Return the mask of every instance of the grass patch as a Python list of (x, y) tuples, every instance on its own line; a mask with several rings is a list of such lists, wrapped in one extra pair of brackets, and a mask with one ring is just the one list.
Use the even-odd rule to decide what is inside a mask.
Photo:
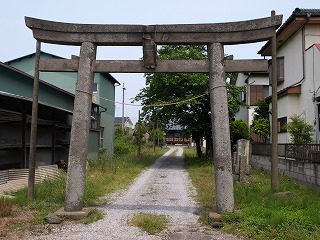
[(168, 156), (176, 156), (178, 151), (178, 149), (176, 149)]
[(140, 213), (138, 214), (137, 214), (131, 219), (130, 224), (133, 226), (139, 227), (141, 230), (146, 232), (149, 234), (153, 235), (158, 233), (165, 229), (167, 221), (167, 219), (165, 215), (158, 215), (146, 213)]
[(24, 188), (20, 190), (15, 193), (15, 198), (9, 200), (13, 203), (17, 205), (21, 208), (33, 212), (34, 217), (33, 222), (36, 223), (45, 223), (45, 217), (51, 212), (53, 212), (59, 208), (63, 205), (65, 192), (66, 180), (66, 173), (62, 170), (60, 176), (55, 180), (46, 180), (41, 183), (35, 184), (34, 200), (29, 200), (27, 196), (28, 194), (28, 189)]
[[(279, 191), (289, 191), (293, 194), (289, 197), (279, 196), (271, 192), (270, 173), (260, 170), (252, 169), (251, 174), (252, 178), (252, 182), (247, 184), (240, 184), (236, 181), (234, 185), (235, 206), (236, 212), (223, 216), (224, 226), (222, 230), (230, 233), (239, 234), (243, 236), (255, 239), (274, 239), (289, 240), (316, 239), (320, 239), (320, 205), (319, 207), (320, 192), (311, 188), (298, 184), (296, 181), (288, 177), (279, 177)], [(210, 224), (212, 220), (207, 217), (209, 211), (215, 211), (215, 193), (213, 169), (213, 164), (211, 160), (205, 159), (197, 159), (193, 149), (185, 149), (186, 167), (198, 192), (198, 200), (203, 207), (201, 219), (205, 224)]]
[(196, 153), (193, 148), (184, 148), (185, 166), (192, 180), (193, 185), (196, 187), (198, 200), (201, 206), (201, 210), (200, 221), (203, 223), (210, 223), (210, 219), (208, 218), (209, 212), (215, 209), (215, 184), (214, 177), (213, 162), (205, 158), (197, 158)]
[(98, 209), (94, 209), (92, 213), (86, 218), (85, 218), (83, 223), (85, 224), (89, 224), (93, 222), (95, 222), (101, 219), (103, 219), (103, 215), (104, 216), (102, 212), (101, 213)]

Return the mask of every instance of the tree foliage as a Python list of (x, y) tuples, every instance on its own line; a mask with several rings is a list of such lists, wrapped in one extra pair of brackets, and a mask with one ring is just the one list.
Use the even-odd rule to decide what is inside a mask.
[[(243, 107), (247, 107), (247, 106), (239, 97), (241, 93), (246, 91), (246, 87), (244, 86), (240, 87), (233, 84), (231, 84), (227, 83), (227, 93), (228, 109), (229, 119), (232, 121), (234, 118), (237, 112), (239, 112), (240, 108)], [(229, 77), (234, 77), (233, 74), (229, 74)]]
[[(211, 115), (209, 91), (209, 78), (208, 74), (198, 73), (152, 73), (146, 75), (146, 85), (135, 98), (135, 101), (141, 101), (144, 106), (142, 115), (146, 121), (155, 121), (163, 123), (164, 126), (169, 123), (178, 124), (185, 127), (185, 134), (193, 137), (198, 147), (198, 155), (201, 155), (200, 140), (203, 136), (210, 142), (212, 136), (211, 131)], [(205, 46), (165, 45), (158, 50), (158, 59), (165, 60), (202, 60), (207, 59), (207, 51)], [(238, 98), (240, 92), (245, 89), (228, 84), (227, 86), (229, 109), (229, 118), (233, 118), (235, 114), (243, 104)], [(226, 75), (230, 78), (234, 79), (235, 75)], [(167, 103), (178, 103), (173, 105)], [(151, 105), (162, 105), (163, 106), (153, 106)]]
[(139, 120), (135, 125), (133, 132), (133, 134), (135, 141), (136, 142), (140, 141), (140, 144), (143, 139), (144, 135), (147, 131), (147, 127), (146, 124)]
[(287, 130), (291, 136), (291, 142), (295, 144), (309, 144), (313, 142), (312, 136), (314, 132), (314, 130), (313, 126), (307, 123), (299, 116), (294, 114), (290, 117), (291, 121), (286, 126)]
[(237, 143), (237, 140), (242, 139), (249, 139), (249, 129), (248, 125), (244, 120), (240, 119), (233, 121), (230, 124), (230, 135), (231, 143), (233, 151), (235, 150), (235, 147)]
[(256, 119), (254, 122), (251, 127), (252, 132), (253, 132), (260, 136), (263, 140), (263, 142), (266, 142), (266, 140), (270, 135), (270, 121), (267, 119)]
[(267, 142), (266, 141), (270, 136), (270, 129), (269, 110), (269, 106), (266, 102), (265, 100), (259, 99), (256, 103), (257, 106), (254, 112), (253, 121), (251, 125), (251, 131), (260, 136), (263, 140), (263, 142)]

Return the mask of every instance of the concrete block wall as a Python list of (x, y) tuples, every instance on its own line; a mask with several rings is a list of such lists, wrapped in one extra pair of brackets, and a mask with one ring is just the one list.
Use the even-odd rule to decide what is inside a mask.
[[(320, 190), (320, 164), (318, 163), (307, 162), (297, 161), (294, 159), (289, 159), (279, 158), (279, 162), (278, 169), (280, 175), (288, 176), (298, 181), (303, 184), (309, 185), (315, 187)], [(255, 155), (251, 155), (250, 163), (253, 167), (263, 169), (269, 171), (271, 170), (271, 159), (270, 157)]]

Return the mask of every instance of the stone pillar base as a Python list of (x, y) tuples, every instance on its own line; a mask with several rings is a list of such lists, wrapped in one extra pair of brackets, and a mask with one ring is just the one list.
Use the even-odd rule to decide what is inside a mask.
[(84, 208), (80, 211), (65, 211), (63, 207), (62, 207), (54, 213), (56, 215), (62, 218), (64, 218), (74, 220), (79, 220), (83, 219), (87, 217), (93, 212), (94, 208), (90, 207), (91, 208)]

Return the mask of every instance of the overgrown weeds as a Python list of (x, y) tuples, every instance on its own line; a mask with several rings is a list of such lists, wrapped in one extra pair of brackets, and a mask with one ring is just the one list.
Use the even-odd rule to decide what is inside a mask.
[[(293, 194), (286, 197), (274, 194), (271, 190), (270, 175), (267, 171), (252, 169), (251, 173), (252, 177), (252, 182), (247, 184), (242, 184), (235, 182), (234, 186), (235, 206), (236, 212), (224, 215), (223, 218), (224, 226), (222, 230), (228, 232), (241, 235), (255, 239), (291, 239), (299, 240), (306, 239), (320, 239), (320, 208), (319, 203), (320, 192), (312, 188), (301, 185), (294, 180), (288, 177), (279, 177), (279, 188), (280, 192), (289, 191)], [(201, 219), (205, 224), (211, 224), (211, 219), (207, 217), (209, 211), (215, 211), (215, 193), (213, 169), (213, 164), (212, 160), (206, 159), (197, 159), (194, 154), (192, 149), (185, 149), (186, 166), (194, 184), (198, 191), (198, 200), (203, 208)]]
[(147, 213), (139, 213), (134, 216), (129, 223), (134, 226), (138, 227), (149, 234), (153, 235), (160, 232), (165, 229), (167, 221), (167, 219), (165, 215), (158, 215)]

